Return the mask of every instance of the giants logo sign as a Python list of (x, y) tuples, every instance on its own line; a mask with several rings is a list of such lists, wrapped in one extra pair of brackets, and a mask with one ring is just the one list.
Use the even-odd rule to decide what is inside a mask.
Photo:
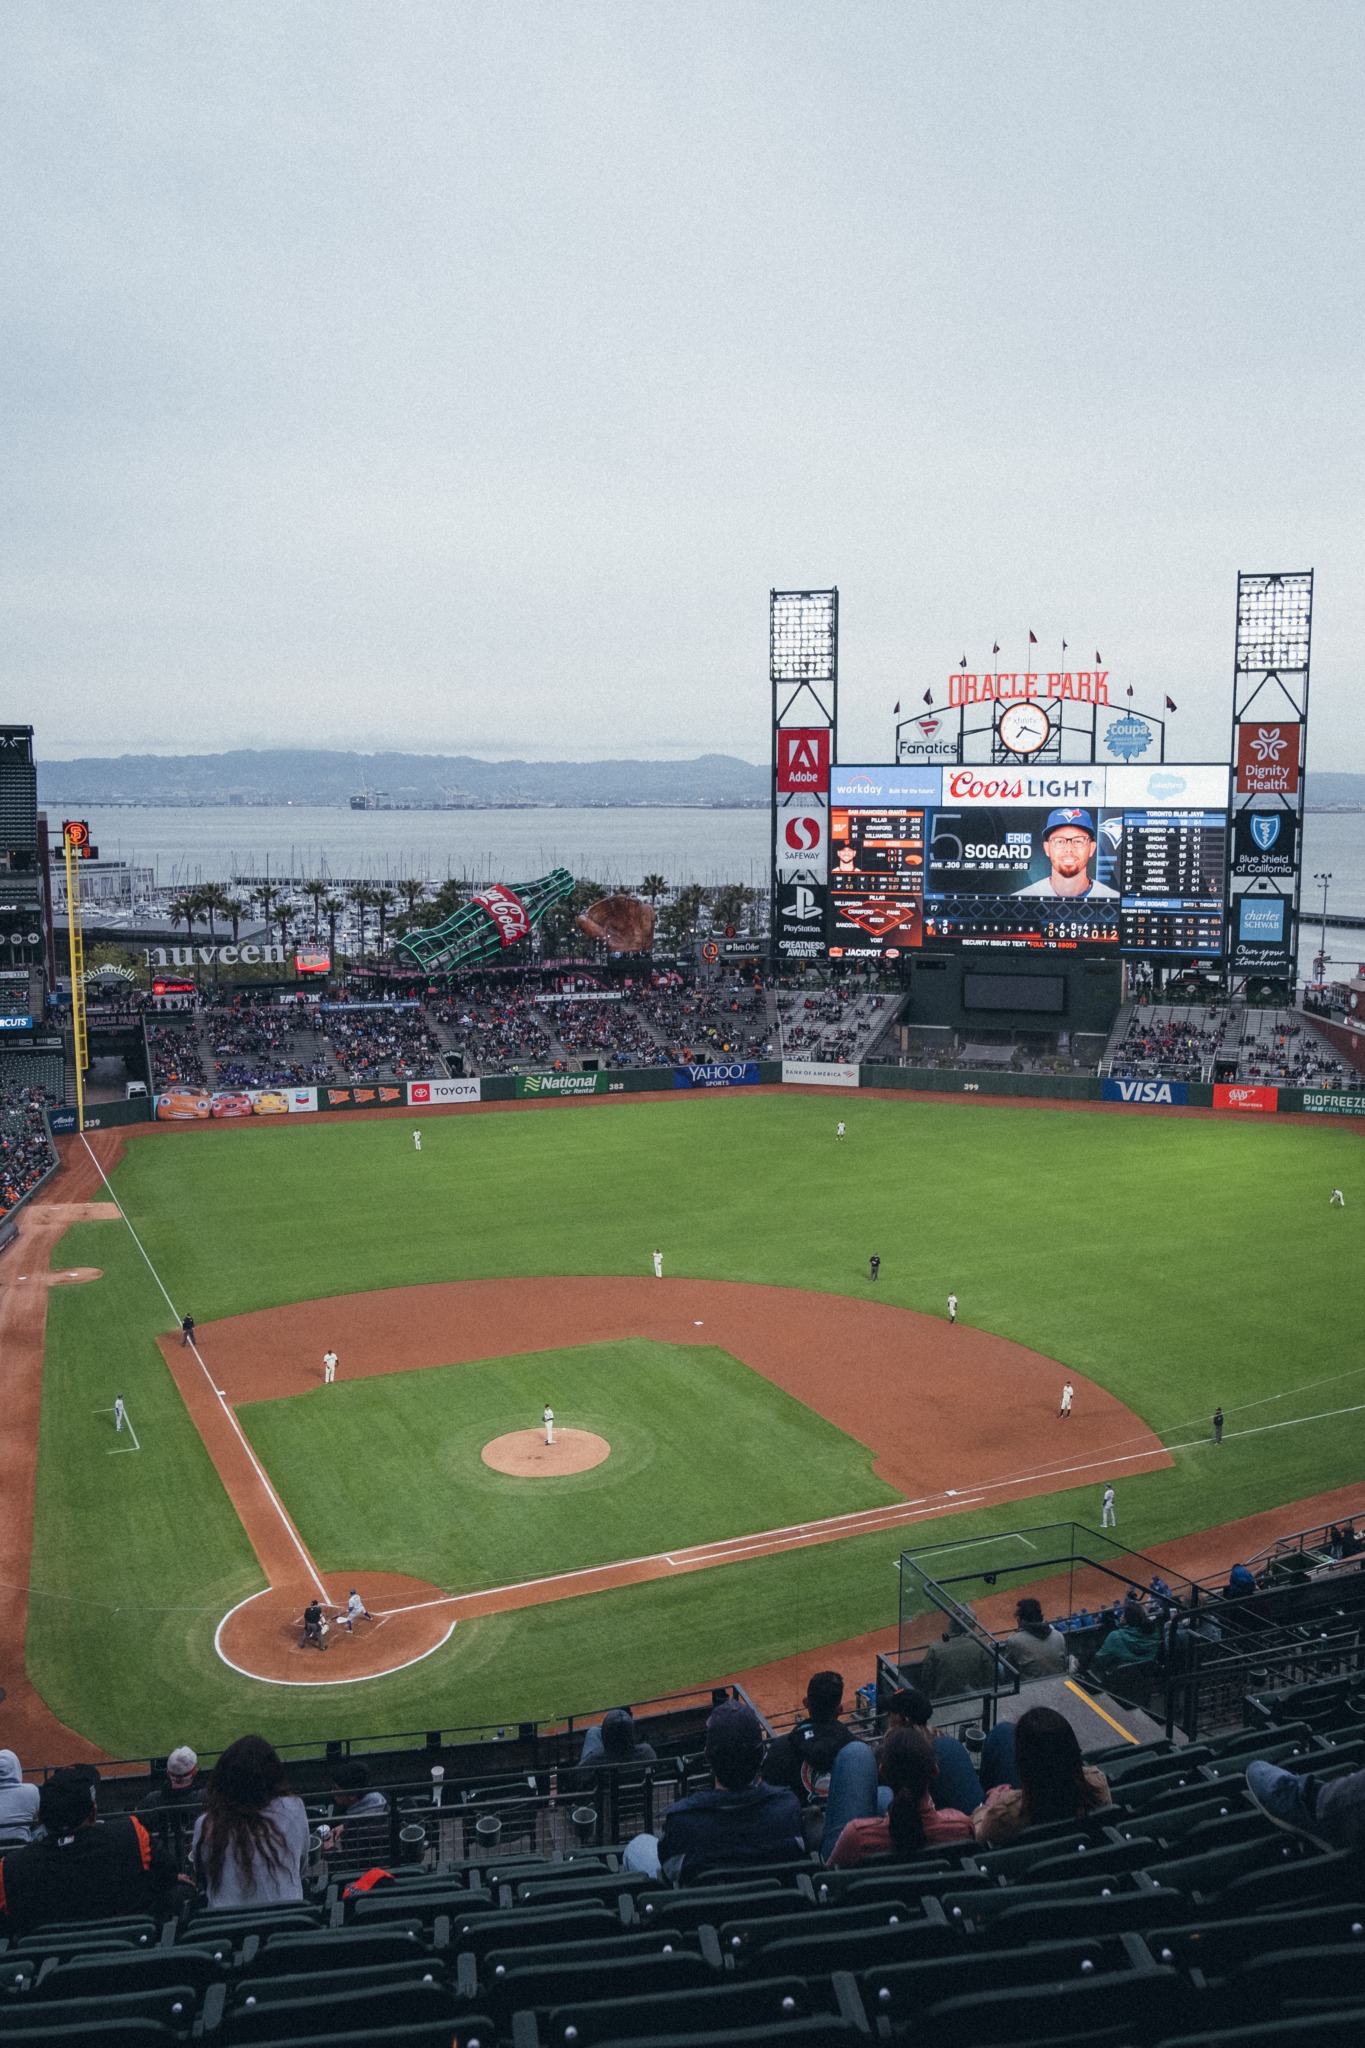
[(1293, 722), (1261, 723), (1252, 721), (1238, 725), (1237, 732), (1236, 787), (1238, 792), (1248, 794), (1294, 794), (1299, 789), (1300, 726)]
[(777, 728), (775, 733), (777, 790), (779, 794), (824, 793), (828, 788), (831, 736), (829, 728), (792, 728)]
[(531, 927), (529, 915), (521, 901), (513, 891), (504, 885), (496, 885), (486, 891), (477, 894), (471, 899), (486, 909), (496, 924), (502, 948), (506, 948), (528, 933)]
[(796, 803), (778, 810), (776, 837), (776, 864), (779, 881), (788, 881), (796, 879), (824, 880), (827, 865), (828, 814), (822, 801)]

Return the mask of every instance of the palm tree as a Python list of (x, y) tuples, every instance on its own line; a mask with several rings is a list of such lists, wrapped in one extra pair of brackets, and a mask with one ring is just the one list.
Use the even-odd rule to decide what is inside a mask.
[(239, 899), (228, 897), (220, 907), (223, 914), (230, 919), (232, 928), (232, 942), (235, 946), (238, 942), (240, 921), (247, 913), (249, 906)]
[(268, 927), (272, 920), (273, 906), (279, 892), (274, 884), (266, 880), (253, 889), (250, 900), (260, 909), (264, 923)]
[(222, 885), (215, 882), (203, 886), (198, 892), (198, 912), (205, 917), (209, 927), (211, 944), (216, 940), (216, 916), (229, 914), (230, 899)]
[(365, 913), (374, 901), (374, 893), (368, 882), (360, 881), (353, 885), (348, 892), (347, 901), (359, 914), (359, 958), (363, 964), (365, 956)]
[(182, 920), (186, 925), (187, 937), (192, 940), (193, 936), (193, 922), (198, 913), (198, 903), (194, 892), (189, 890), (178, 893), (167, 906), (173, 930)]
[(320, 906), (321, 912), (328, 918), (329, 934), (329, 955), (335, 971), (336, 942), (336, 927), (337, 919), (345, 907), (342, 899), (329, 894), (322, 899)]
[(649, 901), (652, 906), (657, 904), (658, 897), (667, 893), (669, 885), (665, 877), (656, 873), (650, 873), (645, 876), (639, 886), (639, 893)]
[(286, 947), (289, 941), (289, 932), (294, 920), (295, 912), (292, 906), (281, 902), (275, 911), (275, 921), (279, 926), (281, 947)]
[(385, 946), (385, 935), (388, 916), (395, 907), (396, 899), (393, 890), (386, 886), (379, 886), (373, 890), (371, 900), (377, 912), (379, 927), (378, 949), (382, 956)]
[(418, 904), (425, 896), (427, 884), (423, 881), (412, 877), (399, 878), (396, 889), (403, 900), (405, 916), (411, 918)]
[(310, 900), (312, 907), (313, 933), (317, 934), (320, 910), (323, 900), (328, 894), (328, 885), (324, 880), (316, 879), (304, 883), (301, 888), (301, 894)]
[(706, 890), (699, 884), (689, 884), (679, 890), (673, 902), (665, 912), (663, 921), (668, 936), (676, 947), (695, 931), (706, 899)]

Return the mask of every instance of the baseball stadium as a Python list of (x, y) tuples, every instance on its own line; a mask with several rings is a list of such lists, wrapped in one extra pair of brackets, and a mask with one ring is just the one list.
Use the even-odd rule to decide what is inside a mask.
[[(893, 763), (840, 763), (835, 591), (771, 594), (772, 886), (718, 905), (546, 876), (414, 896), (371, 951), (301, 901), (291, 940), (147, 941), (144, 987), (112, 990), (84, 965), (103, 941), (80, 881), (90, 829), (37, 811), (30, 730), (0, 759), (15, 925), (0, 1300), (4, 1440), (0, 1863), (8, 1925), (0, 2024), (18, 2040), (412, 2043), (694, 2042), (1291, 2040), (1361, 2019), (1365, 1609), (1360, 988), (1299, 981), (1300, 840), (1312, 576), (1240, 578), (1233, 747), (1222, 763), (1171, 760), (1160, 713), (1111, 712), (1106, 672), (955, 674), (930, 734), (903, 720)], [(141, 1845), (117, 1912), (62, 1903), (29, 1851), (32, 1828), (76, 1840), (97, 1788), (103, 1840)], [(275, 1811), (293, 1862), (261, 1879), (204, 1849), (216, 1812)], [(1267, 726), (1252, 701), (1272, 673), (1288, 711)]]

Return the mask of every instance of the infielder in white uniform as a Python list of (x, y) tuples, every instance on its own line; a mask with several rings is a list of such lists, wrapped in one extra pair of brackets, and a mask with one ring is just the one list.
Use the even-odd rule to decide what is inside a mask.
[(652, 1255), (654, 1273), (656, 1278), (663, 1278), (663, 1255), (661, 1249), (655, 1249)]
[(950, 1323), (955, 1323), (958, 1298), (955, 1293), (950, 1293), (947, 1299), (948, 1313)]
[(1329, 1205), (1336, 1204), (1345, 1207), (1344, 1191), (1339, 1188), (1334, 1188), (1329, 1198)]
[(1061, 1395), (1061, 1402), (1059, 1412), (1059, 1419), (1069, 1419), (1071, 1415), (1074, 1390), (1072, 1385), (1069, 1381), (1064, 1384)]
[(552, 1407), (547, 1403), (543, 1411), (543, 1421), (545, 1433), (545, 1441), (548, 1446), (553, 1446), (554, 1440), (554, 1415)]
[(1115, 1494), (1112, 1482), (1104, 1488), (1102, 1500), (1102, 1528), (1116, 1527)]
[(324, 1373), (324, 1384), (330, 1384), (335, 1382), (338, 1357), (334, 1350), (329, 1349), (324, 1355), (323, 1359)]
[(115, 1421), (116, 1433), (122, 1433), (126, 1412), (122, 1396), (116, 1396), (113, 1410)]
[(415, 1151), (420, 1153), (422, 1146), (422, 1135), (420, 1129), (415, 1129), (412, 1133)]

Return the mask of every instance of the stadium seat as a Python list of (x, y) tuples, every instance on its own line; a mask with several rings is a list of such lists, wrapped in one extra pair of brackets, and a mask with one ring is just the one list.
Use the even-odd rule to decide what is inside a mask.
[(1194, 1855), (1182, 1855), (1158, 1862), (1155, 1858), (1146, 1866), (1162, 1883), (1183, 1891), (1196, 1900), (1219, 1895), (1236, 1879), (1254, 1871), (1298, 1857), (1298, 1845), (1278, 1830), (1263, 1837)]
[(47, 1940), (63, 1940), (69, 1937), (83, 1939), (92, 1936), (107, 1940), (116, 1938), (124, 1943), (130, 1941), (139, 1948), (155, 1947), (161, 1940), (161, 1927), (155, 1919), (146, 1915), (134, 1915), (89, 1921), (59, 1921), (40, 1924), (34, 1931), (35, 1938)]
[(629, 1998), (688, 1995), (689, 2010), (693, 1993), (717, 1984), (719, 1967), (696, 1951), (638, 1955), (612, 1960), (594, 1959), (577, 1963), (553, 1962), (518, 1966), (496, 1979), (489, 1977), (483, 1986), (481, 2002), (487, 2002), (497, 2020), (509, 2021), (512, 2013), (524, 2010), (546, 2011), (565, 2004)]
[[(1086, 1899), (1073, 1899), (1065, 1904), (1065, 1927), (1070, 1936), (1136, 1931), (1175, 1920), (1188, 1907), (1183, 1894), (1165, 1887), (1146, 1889), (1115, 1890), (1111, 1895)], [(1051, 1899), (1040, 1899), (1035, 1895), (1014, 1893), (989, 1926), (991, 1941), (1010, 1946), (1054, 1938), (1059, 1922), (1058, 1905)]]
[(580, 1878), (554, 1877), (520, 1880), (514, 1887), (517, 1906), (549, 1908), (554, 1905), (569, 1907), (588, 1903), (613, 1904), (621, 1894), (635, 1894), (656, 1884), (657, 1880), (635, 1871), (584, 1875)]
[(566, 2002), (551, 2011), (539, 2035), (545, 2048), (589, 2048), (624, 2037), (657, 2035), (675, 2032), (681, 2018), (697, 2032), (704, 2028), (709, 2038), (726, 2029), (765, 2027), (784, 2031), (799, 2020), (816, 2014), (839, 2016), (838, 1996), (828, 1978), (812, 1980), (794, 1977), (721, 1985), (689, 1992), (681, 1999), (677, 1994)]
[(1234, 1879), (1223, 1892), (1221, 1904), (1229, 1912), (1263, 1911), (1275, 1907), (1360, 1896), (1365, 1888), (1365, 1867), (1360, 1854), (1349, 1850), (1296, 1857), (1279, 1865), (1273, 1864)]
[(1316, 2048), (1319, 2041), (1333, 2048), (1359, 2042), (1365, 2032), (1365, 2004), (1357, 2004), (1341, 2012), (1316, 2014), (1296, 2019), (1283, 2017), (1249, 2026), (1216, 2028), (1212, 2030), (1164, 2037), (1156, 2048)]
[(402, 1985), (360, 1990), (345, 1988), (319, 1996), (281, 1997), (232, 2004), (212, 2038), (224, 2048), (306, 2036), (330, 2040), (338, 2034), (372, 2028), (408, 2027), (441, 2021), (449, 2028), (456, 2017), (456, 2004), (446, 1984), (413, 1982)]
[(963, 1933), (938, 1913), (920, 1918), (910, 1917), (900, 1923), (841, 1930), (835, 1929), (811, 1935), (796, 1932), (792, 1921), (774, 1923), (772, 1940), (757, 1935), (741, 1964), (747, 1974), (770, 1976), (797, 1972), (856, 1971), (940, 1957), (961, 1951)]
[(199, 1995), (192, 1985), (180, 1984), (112, 1994), (46, 2001), (36, 2005), (31, 1999), (0, 2000), (0, 2040), (6, 2040), (12, 2032), (38, 2022), (46, 2028), (65, 2028), (68, 2040), (79, 2041), (90, 2026), (98, 2022), (155, 2022), (171, 2034), (186, 2037), (199, 2012)]
[(1148, 1867), (1162, 1852), (1157, 1841), (1150, 1837), (1136, 1835), (1122, 1841), (1082, 1843), (1078, 1848), (1050, 1856), (1032, 1866), (1022, 1879), (1026, 1884), (1051, 1882), (1082, 1874), (1090, 1877), (1123, 1875), (1130, 1871)]
[(773, 1880), (767, 1880), (752, 1889), (734, 1887), (694, 1888), (647, 1892), (637, 1897), (635, 1904), (641, 1923), (646, 1926), (658, 1922), (685, 1930), (741, 1915), (759, 1916), (785, 1914), (796, 1908), (796, 1895)]
[(542, 1939), (560, 1944), (609, 1939), (628, 1931), (617, 1911), (598, 1907), (575, 1912), (536, 1914), (518, 1911), (474, 1916), (467, 1921), (451, 1923), (451, 1951), (472, 1955), (477, 1962), (495, 1950), (510, 1946), (530, 1947)]
[(1328, 1945), (1346, 1942), (1365, 1943), (1365, 1901), (1321, 1906), (1275, 1915), (1273, 1922), (1256, 1913), (1228, 1919), (1202, 1919), (1150, 1929), (1143, 1938), (1154, 1959), (1184, 1969), (1199, 1969), (1209, 1978), (1218, 1977), (1265, 1952), (1268, 1935), (1280, 1949), (1298, 1945)]
[(723, 1922), (717, 1930), (721, 1952), (739, 1962), (749, 1954), (767, 1947), (772, 1941), (790, 1936), (811, 1939), (823, 1934), (855, 1934), (866, 1928), (879, 1928), (904, 1924), (916, 1916), (916, 1909), (901, 1901), (885, 1901), (868, 1904), (798, 1908), (783, 1916), (745, 1916)]
[(279, 1977), (303, 1971), (330, 1969), (334, 1970), (406, 1962), (429, 1951), (416, 1926), (406, 1929), (361, 1929), (345, 1928), (296, 1934), (284, 1933), (271, 1936), (262, 1946), (243, 1956), (243, 1965), (255, 1977)]
[(416, 1920), (430, 1926), (439, 1915), (452, 1917), (496, 1908), (497, 1900), (488, 1894), (446, 1886), (387, 1889), (342, 1901), (346, 1922), (355, 1926), (376, 1928), (384, 1923), (407, 1923)]
[(70, 1999), (156, 1990), (165, 1985), (192, 1985), (200, 1998), (224, 1973), (224, 1963), (209, 1949), (182, 1946), (144, 1951), (95, 1955), (79, 1953), (65, 1961), (49, 1960), (38, 1973), (33, 1992), (38, 2000)]
[(344, 1988), (359, 1992), (423, 1981), (448, 1984), (451, 1978), (445, 1958), (422, 1954), (402, 1963), (298, 1971), (276, 1976), (243, 1974), (231, 1980), (231, 1985), (216, 1987), (205, 2001), (205, 2032), (209, 2032), (227, 2003), (227, 1996), (217, 1997), (214, 1990), (230, 1991), (232, 2002), (238, 2006), (249, 1998), (259, 2001), (321, 1996)]
[[(611, 2038), (611, 2048), (847, 2048), (850, 2043), (866, 2044), (866, 2032), (851, 2019), (818, 2015), (805, 2018), (784, 2018), (780, 2024), (765, 2022), (755, 2026), (728, 2027), (702, 2031), (618, 2035)], [(332, 2042), (328, 2048), (353, 2048), (350, 2042)], [(279, 2048), (291, 2048), (291, 2044), (279, 2044)]]
[(1137, 1969), (1016, 1985), (947, 1998), (923, 2010), (918, 2025), (923, 2039), (935, 2048), (985, 2048), (985, 2044), (1078, 2038), (1089, 2042), (1107, 2037), (1114, 2041), (1150, 2040), (1158, 2029), (1177, 2026), (1190, 2008), (1192, 1989), (1178, 1972), (1163, 1965), (1146, 1970)]
[[(1247, 1960), (1230, 1976), (1224, 1988), (1230, 2018), (1249, 2022), (1276, 2010), (1292, 2015), (1309, 2009), (1326, 2010), (1339, 2003), (1365, 2003), (1365, 1941), (1281, 1948), (1273, 1945), (1271, 1952)], [(1276, 1938), (1273, 1921), (1265, 1936), (1274, 1945)]]
[(917, 2023), (926, 2009), (948, 1998), (989, 1989), (1063, 1981), (1097, 1973), (1112, 1974), (1136, 1967), (1122, 1935), (1040, 1943), (1025, 1949), (953, 1954), (934, 1959), (884, 1964), (863, 1972), (860, 1981), (865, 2009), (870, 2019), (889, 2022), (893, 2032)]

